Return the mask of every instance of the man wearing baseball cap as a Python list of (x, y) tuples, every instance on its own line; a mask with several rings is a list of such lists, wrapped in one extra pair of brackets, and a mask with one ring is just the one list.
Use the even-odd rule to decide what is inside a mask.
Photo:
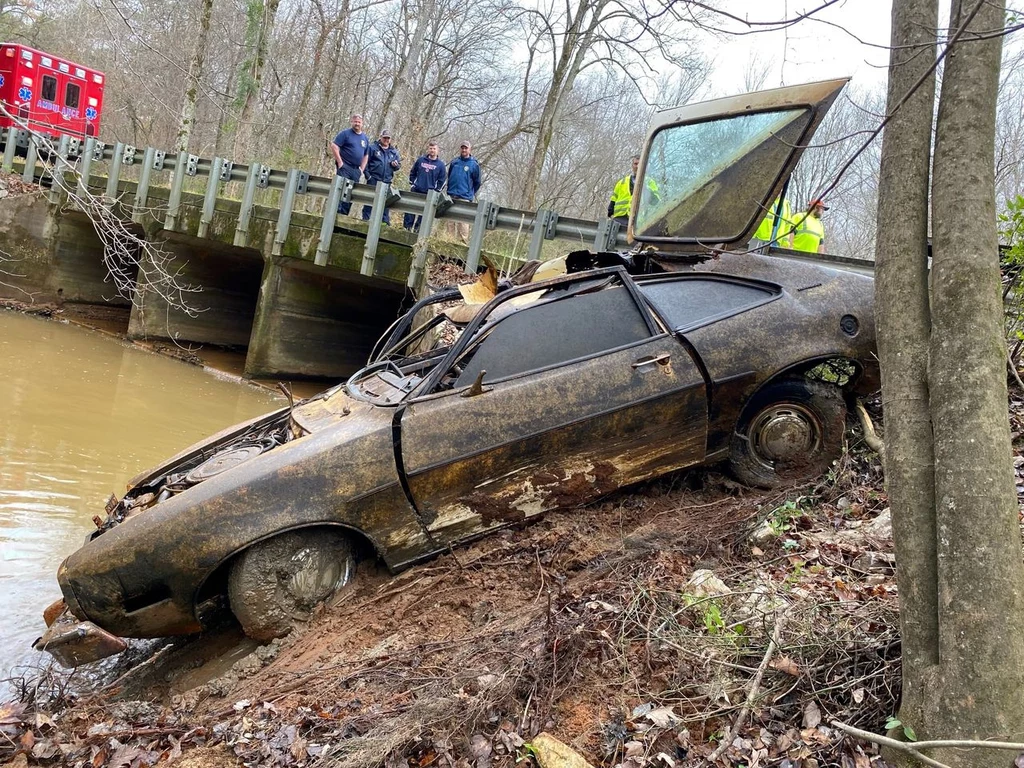
[(810, 201), (806, 213), (796, 216), (796, 224), (794, 228), (793, 249), (811, 253), (820, 253), (824, 251), (825, 229), (821, 217), (823, 212), (828, 209), (821, 198)]
[[(362, 131), (363, 119), (360, 114), (353, 114), (350, 119), (351, 128), (339, 132), (330, 146), (337, 168), (337, 174), (358, 183), (366, 166), (369, 143), (366, 134)], [(338, 211), (339, 215), (348, 215), (351, 208), (351, 202), (339, 202)]]
[[(469, 141), (461, 141), (460, 146), (460, 154), (449, 163), (447, 189), (449, 196), (454, 200), (473, 202), (481, 185), (481, 170), (478, 162), (471, 154), (471, 145)], [(463, 242), (468, 242), (470, 228), (468, 223), (458, 222), (457, 227), (458, 235)]]
[[(375, 187), (378, 182), (391, 184), (396, 170), (400, 169), (401, 159), (397, 147), (391, 146), (391, 132), (385, 129), (381, 131), (379, 139), (370, 145), (367, 164), (365, 172), (366, 182)], [(370, 218), (371, 206), (364, 205), (362, 209), (362, 219), (367, 222)], [(390, 210), (385, 208), (382, 215), (382, 219), (385, 223), (390, 224)]]

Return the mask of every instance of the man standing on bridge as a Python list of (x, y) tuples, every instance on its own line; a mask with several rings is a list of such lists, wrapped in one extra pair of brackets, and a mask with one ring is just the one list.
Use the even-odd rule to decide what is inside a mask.
[[(338, 133), (331, 145), (331, 149), (335, 160), (338, 174), (356, 183), (360, 181), (368, 160), (369, 142), (367, 136), (362, 130), (363, 120), (361, 114), (353, 114), (350, 119), (352, 127)], [(348, 215), (351, 209), (351, 202), (340, 202), (338, 208), (338, 213), (342, 215)]]
[[(436, 141), (430, 141), (427, 147), (427, 153), (416, 160), (410, 171), (409, 178), (412, 192), (425, 193), (432, 189), (440, 191), (444, 188), (447, 178), (447, 172), (445, 164), (438, 156), (439, 147)], [(414, 214), (407, 214), (403, 217), (404, 228), (414, 231), (418, 231), (421, 217)]]
[[(447, 188), (449, 196), (456, 201), (474, 202), (482, 182), (480, 164), (471, 154), (471, 143), (463, 140), (460, 145), (460, 154), (449, 163)], [(463, 243), (467, 243), (470, 230), (469, 224), (459, 221), (456, 225), (457, 234)]]
[[(365, 174), (367, 183), (375, 187), (378, 181), (390, 185), (393, 179), (395, 171), (400, 167), (401, 162), (400, 155), (396, 147), (391, 147), (391, 133), (387, 130), (381, 130), (379, 140), (370, 145)], [(371, 213), (371, 206), (364, 205), (362, 209), (362, 220), (369, 221)], [(390, 224), (390, 210), (385, 207), (381, 218), (385, 223)]]

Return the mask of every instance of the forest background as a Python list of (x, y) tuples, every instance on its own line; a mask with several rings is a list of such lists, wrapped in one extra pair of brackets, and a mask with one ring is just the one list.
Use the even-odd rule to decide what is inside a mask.
[[(364, 115), (371, 139), (384, 127), (392, 131), (408, 168), (429, 139), (439, 140), (445, 160), (455, 155), (459, 141), (469, 139), (486, 172), (482, 198), (525, 209), (548, 207), (570, 216), (602, 217), (612, 185), (629, 169), (629, 157), (641, 148), (648, 120), (655, 110), (705, 98), (859, 71), (805, 154), (790, 186), (789, 199), (799, 208), (828, 188), (827, 251), (869, 257), (874, 251), (880, 139), (863, 146), (885, 113), (884, 68), (837, 71), (833, 61), (817, 75), (813, 45), (800, 54), (801, 38), (852, 50), (851, 62), (887, 59), (887, 29), (877, 44), (852, 27), (853, 19), (875, 16), (884, 28), (890, 8), (883, 0), (826, 0), (803, 7), (742, 1), (651, 3), (633, 0), (353, 0), (71, 0), (0, 0), (0, 39), (25, 43), (107, 72), (101, 138), (143, 146), (186, 149), (197, 154), (330, 174), (329, 142), (354, 111)], [(996, 141), (996, 186), (1000, 210), (1024, 189), (1024, 51), (1010, 39), (1005, 46)]]

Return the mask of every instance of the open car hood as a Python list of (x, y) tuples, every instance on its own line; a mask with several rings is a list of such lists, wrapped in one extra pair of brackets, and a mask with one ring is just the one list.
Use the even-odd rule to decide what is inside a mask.
[(633, 194), (630, 234), (633, 240), (654, 244), (672, 244), (676, 250), (706, 249), (713, 246), (748, 242), (792, 172), (814, 132), (849, 78), (845, 78), (744, 94), (676, 108), (656, 114), (651, 123)]

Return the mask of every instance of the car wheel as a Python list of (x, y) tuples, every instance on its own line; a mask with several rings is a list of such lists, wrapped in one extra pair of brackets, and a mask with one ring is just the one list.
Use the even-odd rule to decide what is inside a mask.
[(802, 378), (790, 378), (771, 383), (754, 395), (748, 403), (732, 437), (729, 462), (732, 473), (744, 484), (768, 489), (821, 475), (842, 452), (846, 409), (840, 390), (835, 386)]
[(268, 640), (288, 634), (296, 620), (306, 620), (315, 606), (351, 580), (355, 567), (351, 544), (347, 536), (340, 532), (321, 528), (287, 532), (258, 543), (242, 553), (231, 566), (228, 582), (228, 592), (231, 609), (247, 635), (257, 640)]

